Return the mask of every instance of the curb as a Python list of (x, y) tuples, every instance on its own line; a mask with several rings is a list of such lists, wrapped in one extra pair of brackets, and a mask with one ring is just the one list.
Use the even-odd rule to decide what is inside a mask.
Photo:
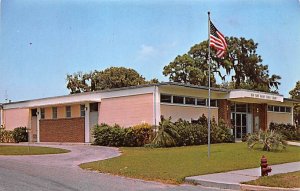
[(300, 189), (300, 188), (286, 188), (274, 187), (258, 186), (254, 185), (240, 184), (240, 190), (247, 191), (299, 191)]
[(239, 190), (241, 189), (240, 184), (229, 183), (221, 182), (216, 182), (205, 180), (196, 180), (192, 178), (185, 178), (185, 181), (193, 184), (200, 185), (206, 187), (210, 187), (222, 189)]

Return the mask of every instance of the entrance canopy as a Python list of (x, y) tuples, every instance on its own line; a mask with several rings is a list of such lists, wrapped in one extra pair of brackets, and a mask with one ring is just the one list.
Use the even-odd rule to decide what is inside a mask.
[(282, 95), (277, 95), (277, 94), (261, 92), (249, 90), (244, 90), (238, 89), (236, 90), (231, 90), (229, 94), (228, 95), (228, 99), (233, 100), (240, 101), (238, 102), (256, 103), (262, 103), (279, 102), (283, 102), (284, 98)]

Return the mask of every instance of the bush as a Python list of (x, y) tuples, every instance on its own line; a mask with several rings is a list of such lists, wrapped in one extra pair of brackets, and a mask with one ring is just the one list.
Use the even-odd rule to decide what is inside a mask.
[(16, 143), (23, 142), (28, 142), (28, 133), (26, 131), (26, 127), (18, 127), (14, 129), (12, 133), (13, 138)]
[(15, 142), (13, 136), (13, 131), (11, 131), (5, 130), (1, 128), (0, 131), (0, 142), (3, 143), (13, 143)]
[(269, 128), (270, 130), (274, 130), (275, 131), (282, 134), (288, 140), (300, 140), (300, 126), (297, 126), (289, 124), (280, 124), (271, 122)]
[(110, 126), (106, 124), (102, 124), (100, 125), (96, 125), (93, 130), (93, 135), (95, 139), (94, 142), (95, 145), (110, 146), (117, 146), (115, 147), (126, 146), (130, 147), (143, 146), (151, 142), (153, 136), (153, 132), (152, 128), (153, 127), (148, 124), (142, 124), (127, 128), (122, 128), (118, 125)]
[[(208, 140), (208, 131), (207, 118), (203, 115), (197, 120), (192, 120), (192, 122), (180, 119), (177, 122), (173, 123), (169, 119), (165, 119), (162, 117), (160, 125), (160, 130), (161, 131), (157, 132), (162, 134), (161, 139), (164, 134), (166, 140), (167, 138), (169, 143), (168, 145), (163, 145), (161, 140), (161, 147), (172, 146), (183, 146), (196, 145), (207, 144)], [(230, 129), (221, 119), (218, 126), (215, 120), (212, 120), (211, 125), (211, 143), (215, 143), (232, 142), (234, 141), (234, 137), (235, 136), (231, 135)], [(175, 139), (175, 144), (172, 144), (172, 139)], [(156, 142), (151, 142), (154, 144)]]
[(281, 134), (274, 131), (275, 130), (265, 131), (260, 131), (256, 133), (254, 133), (248, 136), (248, 140), (247, 141), (248, 147), (252, 149), (256, 144), (260, 144), (264, 147), (262, 148), (264, 151), (268, 151), (280, 149), (285, 149), (287, 144), (284, 138)]

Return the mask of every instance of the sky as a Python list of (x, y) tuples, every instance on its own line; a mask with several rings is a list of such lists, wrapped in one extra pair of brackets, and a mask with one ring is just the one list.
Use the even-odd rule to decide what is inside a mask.
[(190, 47), (207, 39), (207, 12), (211, 11), (211, 18), (217, 28), (226, 36), (244, 37), (248, 39), (252, 39), (259, 44), (256, 52), (264, 58), (262, 63), (269, 66), (269, 73), (282, 76), (279, 92), (288, 98), (289, 92), (300, 78), (300, 0), (188, 0), (184, 1), (168, 0), (136, 1), (130, 0), (120, 1), (82, 0), (1, 0), (0, 45), (0, 104), (7, 98), (16, 101), (55, 96), (68, 94), (69, 92), (66, 86), (66, 75), (80, 71), (87, 72), (95, 70), (101, 70), (113, 66), (122, 66), (135, 69), (147, 79), (157, 78), (161, 81), (169, 81), (162, 73), (163, 67), (173, 61), (177, 55), (181, 55), (189, 51)]

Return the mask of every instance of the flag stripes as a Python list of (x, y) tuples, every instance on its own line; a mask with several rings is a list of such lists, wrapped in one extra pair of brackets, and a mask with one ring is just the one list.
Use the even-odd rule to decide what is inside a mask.
[(210, 42), (209, 46), (210, 46), (216, 49), (217, 51), (216, 56), (220, 58), (224, 55), (226, 51), (227, 45), (224, 35), (220, 32), (217, 29), (210, 20)]

